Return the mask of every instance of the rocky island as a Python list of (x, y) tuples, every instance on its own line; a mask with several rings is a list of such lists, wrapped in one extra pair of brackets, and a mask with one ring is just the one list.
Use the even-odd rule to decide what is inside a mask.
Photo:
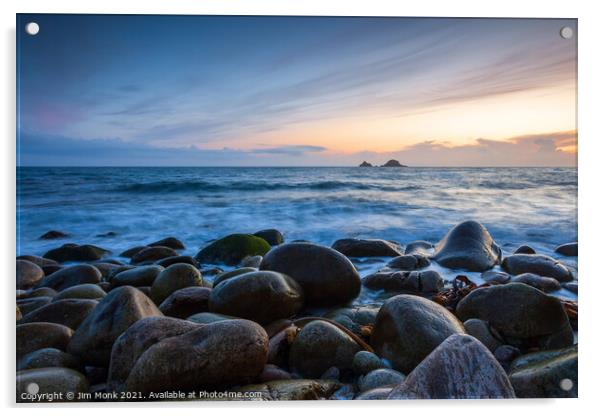
[[(384, 164), (379, 167), (400, 167), (398, 168), (405, 167), (409, 167), (406, 165), (401, 164), (398, 160), (392, 159), (388, 161)], [(358, 166), (361, 167), (376, 167), (370, 163), (366, 161), (364, 161)]]

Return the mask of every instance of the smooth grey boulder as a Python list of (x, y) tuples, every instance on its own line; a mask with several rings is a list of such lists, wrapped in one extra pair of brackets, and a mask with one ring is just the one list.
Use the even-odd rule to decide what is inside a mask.
[(113, 290), (104, 298), (98, 304), (94, 309), (79, 326), (73, 335), (68, 347), (68, 352), (79, 357), (87, 364), (100, 367), (108, 367), (112, 347), (115, 340), (136, 321), (149, 316), (162, 316), (162, 314), (150, 299), (136, 288), (129, 286), (123, 286)]
[(74, 330), (77, 329), (84, 320), (94, 309), (98, 303), (96, 300), (86, 299), (65, 299), (58, 300), (36, 309), (23, 316), (20, 323), (47, 322), (64, 325)]
[(475, 318), (487, 321), (491, 327), (495, 329), (507, 343), (522, 349), (534, 348), (547, 349), (561, 348), (571, 345), (573, 341), (573, 335), (567, 315), (559, 299), (548, 295), (537, 289), (522, 283), (510, 283), (503, 285), (497, 285), (475, 289), (459, 302), (456, 308), (456, 315), (464, 321)]
[(561, 289), (561, 285), (556, 279), (535, 274), (531, 273), (523, 273), (513, 278), (512, 281), (519, 283), (523, 283), (533, 287), (547, 293), (548, 292), (556, 291)]
[(281, 232), (276, 229), (265, 229), (254, 233), (254, 235), (263, 239), (267, 242), (272, 246), (280, 245), (280, 244), (284, 243), (284, 238)]
[(361, 288), (360, 277), (355, 267), (347, 257), (337, 251), (330, 248), (309, 243), (288, 243), (272, 248), (264, 257), (260, 266), (260, 270), (269, 270), (279, 272), (290, 276), (300, 284), (304, 292), (307, 305), (318, 306), (334, 306), (346, 303), (357, 297)]
[(53, 249), (45, 253), (42, 257), (62, 263), (69, 261), (92, 261), (99, 260), (106, 255), (110, 253), (110, 251), (96, 246), (85, 244), (87, 245), (81, 245), (70, 243), (62, 245), (60, 248)]
[(392, 363), (394, 369), (406, 374), (412, 370), (429, 354), (448, 337), (454, 334), (461, 334), (465, 332), (461, 322), (450, 312), (440, 305), (432, 301), (414, 295), (397, 295), (386, 301), (378, 313), (371, 336), (371, 345), (379, 356), (388, 360)]
[(44, 348), (32, 352), (22, 357), (17, 363), (17, 371), (37, 368), (58, 367), (70, 368), (83, 373), (84, 368), (80, 360), (76, 357), (72, 355), (55, 348)]
[(562, 255), (567, 256), (578, 256), (578, 243), (576, 242), (571, 242), (573, 243), (569, 243), (563, 244), (555, 248), (555, 252)]
[(377, 369), (370, 372), (364, 376), (360, 377), (358, 383), (360, 391), (363, 392), (378, 388), (389, 387), (394, 387), (402, 383), (405, 379), (405, 375), (397, 371), (390, 369)]
[(367, 351), (360, 351), (355, 354), (352, 364), (353, 371), (357, 375), (364, 375), (372, 371), (377, 369), (384, 368), (384, 364), (377, 355), (371, 352)]
[(156, 278), (164, 269), (164, 267), (157, 265), (149, 265), (145, 266), (140, 266), (122, 271), (115, 275), (110, 279), (111, 285), (115, 287), (128, 285), (136, 287), (145, 286), (152, 286), (152, 285)]
[(18, 324), (16, 327), (16, 353), (18, 358), (37, 350), (45, 348), (54, 348), (65, 351), (71, 339), (74, 331), (70, 328), (59, 324), (43, 322), (38, 322), (34, 323)]
[(332, 245), (332, 248), (349, 257), (396, 257), (402, 254), (399, 244), (380, 239), (367, 239), (347, 238), (338, 240)]
[(89, 299), (96, 300), (101, 299), (106, 296), (106, 292), (97, 284), (87, 283), (89, 284), (84, 284), (73, 286), (63, 290), (56, 295), (53, 299), (55, 302), (59, 300), (68, 299)]
[(161, 271), (154, 281), (151, 287), (150, 296), (156, 305), (160, 305), (168, 297), (174, 292), (180, 289), (194, 286), (203, 287), (203, 279), (199, 270), (195, 267), (189, 264), (183, 263), (178, 263), (172, 265)]
[(174, 292), (160, 304), (159, 308), (164, 315), (177, 318), (184, 319), (197, 313), (208, 312), (209, 308), (209, 298), (213, 289), (202, 287), (193, 286), (177, 290)]
[(413, 254), (407, 255), (398, 256), (392, 259), (387, 265), (388, 267), (396, 269), (407, 270), (413, 270), (420, 269), (426, 267), (430, 265), (430, 260), (426, 256), (419, 254)]
[(482, 320), (473, 318), (468, 320), (463, 323), (465, 329), (468, 334), (476, 338), (492, 352), (494, 352), (498, 347), (502, 345), (502, 340), (499, 339), (494, 335), (489, 327), (488, 323)]
[(536, 352), (519, 357), (512, 364), (509, 377), (517, 396), (521, 398), (561, 398), (566, 397), (575, 398), (578, 394), (578, 361), (577, 344), (560, 350)]
[(536, 254), (536, 251), (531, 247), (527, 245), (522, 245), (515, 250), (513, 254)]
[(482, 273), (481, 277), (486, 283), (495, 284), (505, 284), (510, 282), (512, 278), (510, 274), (503, 272), (490, 270)]
[(444, 283), (443, 279), (439, 273), (433, 270), (425, 271), (409, 271), (387, 272), (378, 272), (363, 278), (362, 283), (365, 287), (375, 290), (381, 290), (399, 292), (432, 293), (437, 292), (443, 289)]
[(48, 296), (39, 296), (35, 297), (30, 297), (16, 300), (17, 305), (23, 316), (24, 316), (37, 309), (51, 303), (53, 298)]
[(255, 272), (259, 269), (252, 267), (241, 267), (236, 269), (218, 274), (213, 281), (213, 286), (214, 288), (223, 281), (236, 276), (246, 273)]
[(359, 336), (363, 336), (363, 328), (369, 327), (373, 326), (381, 306), (374, 304), (372, 305), (368, 304), (366, 305), (338, 308), (330, 311), (323, 316), (337, 322)]
[(407, 244), (404, 253), (406, 255), (415, 255), (413, 254), (421, 255), (425, 257), (430, 257), (434, 251), (435, 247), (432, 243), (422, 240), (418, 240)]
[(542, 276), (550, 277), (562, 282), (567, 282), (573, 280), (572, 272), (561, 262), (548, 256), (539, 254), (534, 255), (520, 254), (505, 257), (501, 265), (509, 274), (518, 275), (525, 273), (533, 273)]
[(502, 255), (501, 249), (495, 242), (485, 227), (475, 221), (467, 221), (457, 225), (450, 230), (447, 234), (436, 246), (432, 258), (442, 266), (453, 269), (463, 269), (471, 271), (483, 272), (500, 263)]
[(426, 357), (406, 378), (404, 382), (393, 389), (388, 398), (393, 399), (473, 399), (496, 398), (515, 398), (514, 390), (504, 370), (487, 348), (472, 336), (463, 334), (454, 334), (448, 338)]
[(88, 283), (96, 284), (101, 281), (102, 276), (99, 270), (94, 266), (87, 264), (81, 264), (63, 268), (47, 276), (39, 282), (37, 287), (48, 287), (60, 292), (61, 291), (72, 286)]
[(175, 250), (169, 247), (159, 246), (155, 246), (153, 247), (145, 247), (133, 254), (130, 259), (131, 264), (139, 264), (149, 262), (154, 262), (166, 258), (171, 257), (179, 255)]
[(304, 326), (294, 339), (289, 352), (289, 366), (291, 370), (306, 378), (318, 378), (331, 367), (335, 366), (342, 371), (351, 369), (355, 354), (362, 349), (350, 336), (334, 325), (324, 321), (316, 320)]
[(167, 247), (171, 248), (175, 250), (185, 249), (184, 245), (181, 241), (176, 238), (172, 236), (156, 241), (147, 245), (150, 247), (154, 247), (158, 246)]
[(41, 267), (34, 263), (27, 260), (19, 260), (19, 258), (16, 262), (16, 269), (17, 289), (28, 289), (34, 287), (38, 282), (44, 278), (44, 272)]

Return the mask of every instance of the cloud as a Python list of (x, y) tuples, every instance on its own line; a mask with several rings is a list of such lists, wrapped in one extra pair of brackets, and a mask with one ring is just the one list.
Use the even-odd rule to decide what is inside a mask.
[(309, 145), (287, 145), (283, 146), (262, 148), (251, 149), (250, 152), (257, 154), (281, 154), (299, 156), (308, 153), (324, 152), (324, 151), (328, 150), (326, 147)]

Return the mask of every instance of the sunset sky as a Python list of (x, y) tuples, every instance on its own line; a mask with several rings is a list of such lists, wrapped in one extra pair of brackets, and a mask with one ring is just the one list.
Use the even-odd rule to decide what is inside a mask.
[[(577, 29), (576, 20), (266, 17), (36, 15), (18, 15), (18, 165), (192, 165), (292, 165), (356, 165), (364, 159), (379, 165), (392, 157), (412, 166), (574, 166), (576, 162), (576, 87)], [(40, 34), (31, 37), (22, 30), (30, 20), (40, 24)], [(574, 38), (562, 39), (558, 33), (563, 26), (573, 27)]]

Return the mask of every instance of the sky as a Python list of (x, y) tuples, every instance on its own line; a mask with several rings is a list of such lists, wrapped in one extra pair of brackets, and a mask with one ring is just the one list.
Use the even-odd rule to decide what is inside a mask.
[[(473, 19), (190, 16), (48, 15), (20, 14), (17, 19), (17, 165), (30, 166), (351, 166), (366, 160), (377, 165), (393, 158), (409, 166), (576, 166), (577, 22), (571, 19)], [(27, 35), (22, 28), (34, 20), (41, 28), (36, 36)], [(576, 35), (564, 40), (558, 32), (568, 25)]]

